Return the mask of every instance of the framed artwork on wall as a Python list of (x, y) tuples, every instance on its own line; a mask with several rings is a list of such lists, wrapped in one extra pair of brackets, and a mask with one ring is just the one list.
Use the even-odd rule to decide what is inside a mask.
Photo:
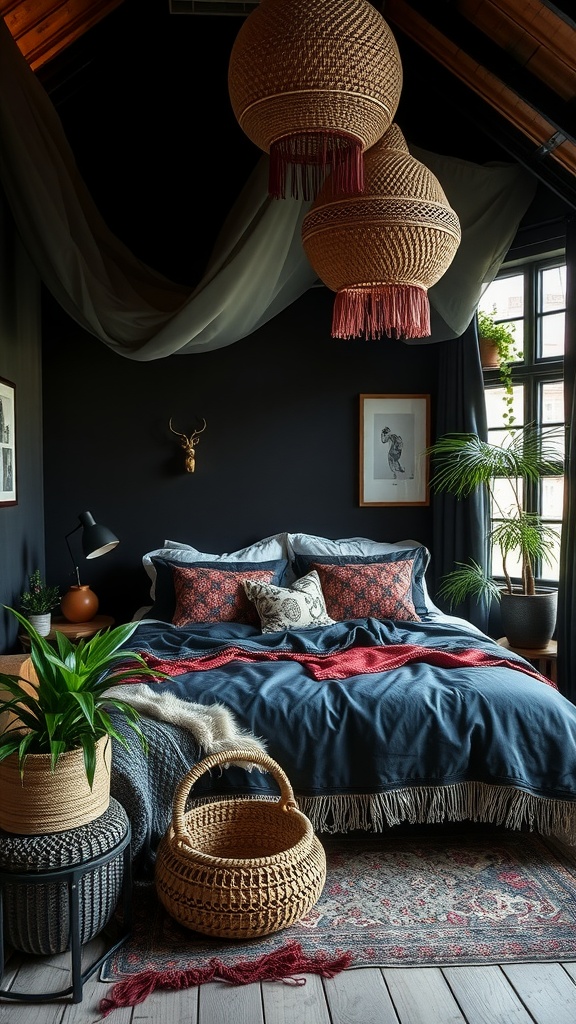
[(424, 454), (430, 442), (430, 395), (418, 395), (362, 394), (360, 400), (360, 506), (395, 505), (429, 505), (428, 457)]
[(17, 505), (16, 478), (16, 443), (15, 420), (15, 385), (0, 376), (0, 507)]

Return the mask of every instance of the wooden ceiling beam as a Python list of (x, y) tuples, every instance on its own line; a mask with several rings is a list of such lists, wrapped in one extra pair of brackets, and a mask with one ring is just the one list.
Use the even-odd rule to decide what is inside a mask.
[(73, 3), (68, 0), (36, 0), (32, 3), (17, 3), (12, 0), (0, 0), (0, 14), (4, 19), (22, 53), (35, 72), (79, 38), (90, 28), (121, 4), (124, 0), (77, 0)]
[(418, 59), (422, 79), (431, 83), (425, 102), (444, 111), (444, 116), (454, 124), (465, 123), (468, 128), (473, 127), (497, 144), (510, 158), (524, 167), (576, 211), (576, 146), (570, 156), (570, 165), (562, 164), (554, 159), (554, 152), (543, 153), (544, 146), (536, 146), (523, 129), (514, 125), (504, 113), (460, 80), (445, 65), (440, 65), (435, 57), (423, 49), (420, 44), (400, 30), (399, 41), (403, 54), (407, 52), (410, 63)]
[[(431, 11), (429, 0), (391, 0), (386, 6), (387, 18), (394, 23), (398, 15), (402, 21), (401, 27), (410, 34), (413, 39), (427, 49), (434, 36), (440, 34), (456, 49), (496, 78), (522, 101), (530, 106), (554, 128), (550, 135), (559, 132), (576, 145), (576, 119), (573, 106), (568, 104), (551, 89), (516, 62), (499, 46), (455, 10), (453, 5), (434, 4), (432, 13), (433, 23), (429, 19)], [(411, 30), (409, 24), (409, 11), (415, 12), (421, 20), (415, 21)]]
[(551, 2), (551, 0), (541, 0), (541, 3), (554, 13), (573, 29), (576, 30), (576, 21), (574, 18), (574, 13), (573, 0), (569, 0), (564, 4), (555, 2)]

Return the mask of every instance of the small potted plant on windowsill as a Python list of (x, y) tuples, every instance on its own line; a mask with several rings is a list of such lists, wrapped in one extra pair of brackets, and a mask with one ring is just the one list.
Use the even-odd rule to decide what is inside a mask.
[(511, 364), (516, 361), (522, 359), (522, 352), (518, 350), (514, 337), (515, 325), (511, 323), (496, 322), (496, 306), (491, 313), (478, 309), (477, 318), (481, 363), (483, 369), (498, 369), (500, 380), (504, 393), (503, 399), (504, 405), (503, 421), (506, 426), (511, 427), (515, 419), (513, 411), (513, 392)]
[(20, 600), (21, 610), (25, 612), (28, 619), (41, 636), (48, 636), (51, 626), (51, 612), (60, 604), (60, 594), (58, 586), (48, 586), (42, 578), (40, 570), (36, 569), (29, 576), (29, 590), (22, 593)]
[[(521, 428), (512, 428), (500, 446), (484, 442), (476, 433), (444, 435), (426, 450), (433, 460), (432, 488), (465, 499), (478, 487), (486, 487), (496, 524), (488, 533), (489, 543), (501, 551), (504, 585), (489, 575), (475, 561), (459, 562), (454, 570), (443, 577), (437, 596), (447, 601), (452, 609), (470, 595), (476, 598), (499, 601), (503, 629), (512, 647), (544, 648), (553, 635), (556, 620), (557, 588), (537, 587), (535, 579), (535, 565), (538, 561), (550, 563), (552, 550), (558, 538), (554, 530), (546, 525), (538, 514), (524, 510), (522, 503), (523, 484), (538, 483), (543, 476), (557, 476), (563, 473), (563, 458), (558, 446), (558, 434), (554, 429), (544, 430), (531, 424)], [(515, 555), (520, 560), (521, 576), (519, 583), (514, 583), (508, 569), (509, 559)], [(504, 501), (502, 487), (504, 480), (510, 487), (510, 505)]]

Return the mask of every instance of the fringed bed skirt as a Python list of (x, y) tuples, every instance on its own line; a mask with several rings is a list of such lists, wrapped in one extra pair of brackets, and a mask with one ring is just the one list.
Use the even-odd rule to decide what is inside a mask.
[[(497, 786), (480, 782), (464, 782), (448, 786), (426, 787), (412, 787), (380, 793), (333, 795), (307, 797), (295, 793), (298, 806), (308, 817), (317, 833), (334, 834), (360, 830), (378, 834), (388, 828), (404, 824), (436, 824), (468, 821), (502, 826), (515, 830), (526, 828), (544, 835), (554, 836), (569, 845), (576, 845), (576, 801), (559, 800), (540, 797), (510, 786)], [(232, 795), (199, 798), (192, 803), (203, 803), (215, 800), (240, 799)], [(266, 797), (244, 794), (241, 799), (278, 799), (274, 796)]]

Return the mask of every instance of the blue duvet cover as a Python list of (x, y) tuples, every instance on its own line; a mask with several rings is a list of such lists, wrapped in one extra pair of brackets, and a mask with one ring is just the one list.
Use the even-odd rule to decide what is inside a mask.
[[(183, 700), (209, 705), (220, 702), (232, 711), (240, 725), (265, 740), (268, 752), (286, 772), (302, 810), (307, 813), (316, 829), (341, 832), (359, 828), (374, 831), (403, 822), (474, 820), (535, 829), (576, 839), (576, 707), (520, 657), (504, 649), (473, 627), (447, 620), (405, 622), (367, 618), (300, 630), (263, 634), (251, 626), (234, 623), (202, 624), (178, 628), (164, 622), (144, 620), (128, 642), (151, 664), (169, 673), (172, 679), (153, 685), (160, 698), (167, 689)], [(181, 727), (147, 721), (152, 750), (145, 764), (132, 739), (130, 753), (115, 747), (113, 794), (134, 807), (136, 842), (151, 849), (170, 821), (173, 788), (202, 753)], [(263, 794), (278, 795), (276, 783), (269, 774), (232, 767), (202, 775), (191, 796)]]

